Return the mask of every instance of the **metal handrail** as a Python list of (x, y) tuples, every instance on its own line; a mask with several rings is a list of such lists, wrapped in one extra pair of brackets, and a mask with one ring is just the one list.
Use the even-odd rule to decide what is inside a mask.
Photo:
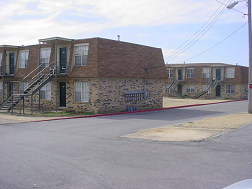
[(175, 76), (173, 76), (170, 81), (169, 84), (168, 88), (167, 86), (166, 89), (167, 90), (169, 90), (172, 86), (175, 81)]
[(213, 77), (210, 77), (208, 83), (207, 84), (208, 86), (212, 83)]
[(34, 72), (42, 66), (42, 64), (40, 65), (27, 75), (22, 79), (24, 80), (28, 77)]
[(33, 81), (35, 77), (36, 78), (38, 75), (39, 77), (42, 72), (53, 64), (55, 64), (55, 62), (52, 62), (49, 64), (44, 68), (37, 74), (33, 77), (32, 78)]

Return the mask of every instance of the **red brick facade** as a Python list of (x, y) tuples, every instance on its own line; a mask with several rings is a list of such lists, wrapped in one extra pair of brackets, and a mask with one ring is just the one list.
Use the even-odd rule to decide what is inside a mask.
[[(1, 80), (5, 82), (20, 81), (40, 65), (40, 50), (46, 48), (51, 49), (50, 62), (57, 62), (57, 77), (58, 81), (65, 81), (72, 84), (67, 87), (71, 94), (67, 93), (67, 102), (70, 102), (65, 106), (70, 109), (82, 111), (74, 102), (74, 81), (81, 80), (89, 81), (89, 92), (90, 98), (89, 102), (83, 102), (81, 107), (85, 107), (83, 111), (105, 112), (106, 111), (122, 111), (125, 109), (124, 102), (124, 93), (128, 91), (148, 91), (148, 97), (144, 102), (143, 98), (140, 105), (137, 101), (133, 106), (139, 106), (138, 109), (158, 108), (162, 107), (162, 99), (163, 81), (167, 79), (164, 61), (161, 49), (119, 41), (97, 38), (74, 40), (56, 37), (40, 40), (40, 44), (36, 45), (15, 47), (13, 46), (0, 46), (0, 53), (4, 54), (2, 61), (1, 72)], [(75, 65), (74, 60), (75, 53), (73, 48), (77, 45), (84, 45), (88, 45), (87, 65)], [(93, 79), (98, 79), (106, 82), (106, 86), (113, 85), (114, 87), (113, 92), (120, 94), (116, 98), (120, 101), (107, 104), (115, 99), (107, 99), (107, 95), (103, 94), (111, 92), (106, 90), (103, 87), (92, 84)], [(61, 57), (60, 52), (61, 48), (65, 48), (66, 52), (67, 72), (63, 74), (59, 73)], [(26, 68), (19, 68), (19, 51), (28, 50), (29, 54)], [(14, 62), (15, 67), (14, 74), (10, 74), (9, 61), (10, 53), (14, 53), (15, 57)], [(43, 106), (47, 106), (52, 109), (52, 104), (55, 104), (55, 100), (59, 99), (59, 95), (58, 98), (54, 98), (49, 102), (45, 102)], [(58, 83), (56, 86), (52, 83), (52, 91), (54, 96), (59, 94)], [(121, 90), (122, 79), (127, 80), (127, 87)], [(43, 68), (40, 68), (27, 77), (30, 79)], [(57, 82), (55, 75), (52, 82)], [(105, 104), (109, 109), (104, 108)], [(139, 85), (139, 78), (141, 81)], [(57, 46), (57, 52), (55, 50)], [(101, 89), (105, 91), (99, 91)]]
[[(238, 99), (243, 98), (247, 95), (248, 75), (248, 67), (241, 66), (237, 65), (233, 65), (221, 63), (200, 63), (196, 64), (166, 64), (166, 70), (172, 70), (173, 74), (174, 78), (178, 79), (179, 75), (182, 75), (182, 79), (177, 83), (183, 88), (182, 91), (183, 95), (194, 97), (198, 93), (202, 92), (203, 85), (207, 85), (210, 79), (214, 78), (215, 80), (219, 75), (219, 81), (217, 85), (219, 85), (221, 90), (220, 92), (221, 96), (217, 95), (218, 97), (225, 98), (233, 98)], [(226, 90), (226, 85), (234, 85), (235, 91), (233, 94), (228, 94)], [(204, 67), (210, 69), (209, 77), (205, 78), (203, 76), (203, 71)], [(195, 87), (194, 92), (190, 93), (187, 92), (187, 85), (194, 85)], [(233, 71), (234, 69), (234, 74), (231, 78), (227, 77), (227, 71), (230, 67)], [(187, 73), (189, 68), (194, 70), (194, 76), (190, 78)], [(216, 98), (216, 90), (211, 93), (211, 98)], [(172, 79), (173, 77), (168, 77), (168, 84)], [(165, 93), (168, 95), (176, 96), (176, 93), (171, 94)], [(202, 97), (209, 97), (209, 94), (207, 94)], [(175, 91), (178, 90), (175, 86)]]

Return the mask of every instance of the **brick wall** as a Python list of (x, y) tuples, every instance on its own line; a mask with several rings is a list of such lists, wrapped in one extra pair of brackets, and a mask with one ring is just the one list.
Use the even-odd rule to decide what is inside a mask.
[[(119, 79), (93, 78), (79, 79), (59, 78), (58, 82), (66, 82), (66, 107), (61, 109), (69, 111), (102, 113), (113, 112), (127, 111), (129, 108), (133, 107), (137, 110), (158, 108), (162, 108), (163, 104), (163, 97), (164, 85), (162, 80), (148, 79)], [(74, 101), (74, 81), (87, 81), (89, 86), (89, 102), (78, 102)], [(56, 105), (56, 99), (55, 94), (57, 90), (57, 103), (59, 108), (59, 89), (55, 90), (55, 82), (53, 79), (51, 82), (51, 100), (40, 100), (40, 107), (45, 110), (51, 109), (55, 109)], [(147, 91), (147, 98), (139, 100), (126, 101), (124, 94), (124, 92), (129, 92), (129, 91), (133, 92), (138, 91)], [(37, 109), (39, 105), (39, 93), (33, 96), (33, 107)], [(31, 104), (31, 98), (27, 98), (29, 99), (25, 99), (25, 104), (28, 108)]]
[[(209, 78), (203, 78), (202, 75), (203, 68), (210, 68), (211, 70), (210, 78), (211, 77), (216, 77), (216, 69), (221, 69), (221, 73), (222, 79), (223, 82), (232, 83), (237, 83), (241, 84), (244, 83), (248, 83), (248, 67), (241, 66), (237, 65), (233, 65), (223, 64), (223, 66), (214, 66), (212, 63), (210, 67), (206, 62), (205, 66), (204, 64), (200, 64), (199, 66), (195, 66), (195, 64), (194, 64), (190, 66), (189, 64), (183, 67), (183, 64), (181, 64), (181, 67), (175, 66), (177, 67), (173, 67), (168, 64), (167, 66), (166, 64), (166, 69), (173, 69), (174, 74), (176, 77), (177, 79), (178, 75), (178, 69), (182, 69), (183, 71), (183, 80), (190, 83), (203, 83), (208, 82)], [(226, 72), (226, 68), (235, 68), (235, 77), (233, 78), (226, 78), (225, 76)], [(187, 68), (194, 68), (195, 74), (194, 78), (188, 78), (186, 77), (187, 73)]]
[[(201, 98), (211, 99), (213, 98), (232, 99), (242, 99), (247, 97), (246, 89), (248, 88), (247, 84), (226, 83), (225, 83), (220, 83), (221, 90), (220, 93), (221, 96), (220, 97), (216, 97), (216, 90), (212, 91), (211, 93), (207, 93), (200, 97)], [(182, 86), (182, 95), (184, 95), (189, 98), (192, 98), (201, 92), (202, 92), (203, 86), (205, 84), (198, 83), (187, 83), (183, 82), (185, 83), (180, 83)], [(227, 94), (226, 91), (226, 85), (234, 85), (235, 87), (235, 93), (233, 94)], [(175, 88), (175, 92), (165, 92), (165, 96), (168, 97), (178, 97), (177, 90), (177, 88)], [(192, 93), (188, 93), (187, 90), (187, 85), (194, 85), (194, 92)], [(206, 84), (208, 83), (204, 83)]]

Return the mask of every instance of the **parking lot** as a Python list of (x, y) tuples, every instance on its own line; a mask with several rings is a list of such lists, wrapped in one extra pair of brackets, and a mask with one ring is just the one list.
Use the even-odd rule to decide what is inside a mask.
[(213, 117), (223, 116), (246, 111), (247, 107), (247, 101), (218, 104), (150, 112), (90, 118), (84, 118), (43, 122), (18, 123), (0, 125), (0, 170), (0, 178), (1, 188), (82, 188), (92, 189), (97, 188), (165, 188), (178, 189), (187, 188), (191, 189), (200, 188), (213, 189), (221, 188), (241, 180), (251, 178), (252, 167), (251, 162), (252, 153), (251, 142), (252, 126), (248, 125), (237, 130), (229, 132), (219, 137), (210, 140), (183, 142), (165, 142), (140, 139), (124, 138), (120, 136), (142, 130), (195, 121)]

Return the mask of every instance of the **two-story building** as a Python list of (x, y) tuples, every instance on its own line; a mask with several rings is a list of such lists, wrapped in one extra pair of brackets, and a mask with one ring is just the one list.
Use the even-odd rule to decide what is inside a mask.
[(197, 98), (201, 97), (206, 98), (223, 98), (240, 99), (247, 98), (248, 88), (248, 67), (241, 66), (221, 63), (195, 63), (193, 64), (166, 64), (166, 69), (168, 78), (168, 82), (166, 86), (166, 96), (173, 96), (188, 97)]
[(0, 71), (1, 75), (0, 84), (0, 109), (5, 109), (9, 111), (14, 107), (21, 107), (28, 106), (45, 109), (57, 109), (59, 108), (67, 110), (91, 112), (97, 113), (125, 111), (158, 108), (162, 108), (163, 98), (164, 80), (167, 79), (163, 57), (161, 49), (157, 48), (124, 42), (100, 38), (79, 39), (77, 40), (57, 37), (38, 40), (40, 44), (28, 46), (20, 46), (0, 45)]

